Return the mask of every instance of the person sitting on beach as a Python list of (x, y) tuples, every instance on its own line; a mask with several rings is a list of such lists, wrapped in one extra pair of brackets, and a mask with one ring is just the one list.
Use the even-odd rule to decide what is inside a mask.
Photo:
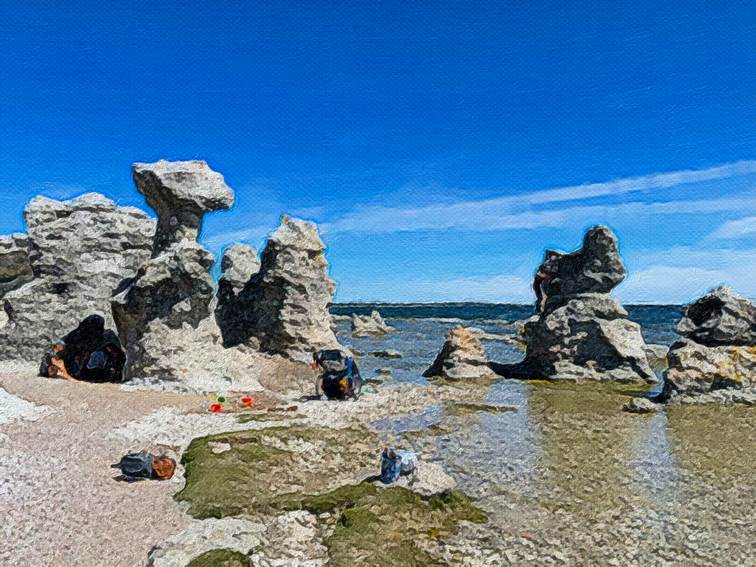
[(322, 375), (316, 380), (316, 394), (319, 398), (322, 391), (328, 399), (334, 399), (343, 400), (349, 398), (358, 399), (362, 388), (362, 379), (357, 366), (352, 357), (337, 349), (329, 349), (313, 353), (312, 369), (321, 369)]
[(120, 381), (125, 363), (125, 357), (118, 338), (113, 331), (105, 329), (104, 317), (95, 314), (85, 318), (78, 327), (56, 342), (51, 351), (45, 354), (40, 369), (40, 375), (71, 380), (79, 379), (94, 382)]

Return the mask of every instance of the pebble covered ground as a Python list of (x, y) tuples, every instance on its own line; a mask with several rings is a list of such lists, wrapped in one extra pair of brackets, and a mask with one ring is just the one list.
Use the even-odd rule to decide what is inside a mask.
[[(421, 461), (441, 466), (489, 517), (487, 523), (460, 522), (458, 532), (422, 542), (423, 556), (451, 565), (754, 565), (753, 513), (756, 496), (752, 459), (756, 445), (756, 415), (752, 407), (736, 405), (668, 406), (658, 413), (639, 415), (620, 411), (631, 392), (605, 387), (503, 381), (458, 387), (451, 385), (386, 384), (356, 402), (287, 401), (298, 407), (270, 419), (239, 420), (235, 415), (203, 413), (205, 398), (163, 392), (127, 391), (108, 385), (93, 385), (42, 379), (16, 371), (0, 373), (0, 386), (10, 395), (48, 409), (34, 421), (18, 419), (0, 426), (0, 512), (3, 518), (0, 564), (143, 566), (154, 547), (163, 545), (163, 557), (184, 557), (213, 548), (211, 543), (200, 547), (192, 531), (204, 530), (173, 497), (183, 487), (183, 470), (173, 482), (123, 483), (108, 466), (128, 450), (167, 445), (179, 454), (193, 438), (225, 431), (287, 426), (337, 428), (369, 425), (377, 432), (376, 454), (387, 442), (419, 451)], [(291, 564), (298, 559), (325, 564), (323, 527), (337, 521), (303, 512), (242, 523), (257, 543), (251, 556), (255, 565)], [(311, 534), (311, 545), (295, 547), (291, 533)], [(218, 541), (233, 535), (222, 525)]]

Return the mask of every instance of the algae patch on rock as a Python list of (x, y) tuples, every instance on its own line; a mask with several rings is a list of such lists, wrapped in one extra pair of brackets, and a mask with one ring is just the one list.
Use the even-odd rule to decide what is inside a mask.
[[(364, 428), (335, 429), (320, 427), (278, 427), (263, 430), (226, 433), (194, 440), (181, 459), (186, 469), (186, 486), (176, 496), (177, 500), (188, 502), (190, 514), (200, 518), (246, 515), (278, 516), (283, 512), (304, 511), (317, 515), (330, 566), (369, 564), (379, 566), (408, 565), (447, 565), (437, 550), (448, 538), (457, 533), (461, 522), (485, 523), (488, 517), (462, 493), (448, 492), (429, 497), (400, 486), (384, 487), (368, 480), (359, 481), (360, 474), (377, 469), (377, 449), (380, 445), (376, 435)], [(218, 454), (211, 449), (220, 442), (231, 448)]]
[(347, 566), (362, 564), (369, 558), (369, 563), (378, 567), (398, 565), (421, 566), (447, 564), (428, 551), (430, 541), (455, 534), (460, 521), (483, 523), (487, 521), (486, 515), (480, 510), (462, 493), (450, 492), (428, 498), (423, 497), (404, 487), (379, 488), (367, 481), (355, 486), (342, 487), (331, 492), (306, 498), (302, 502), (302, 506), (310, 511), (319, 513), (330, 512), (338, 519), (331, 533), (324, 540), (329, 552), (331, 566)]
[(237, 551), (229, 549), (215, 549), (204, 553), (191, 561), (186, 567), (247, 567), (250, 563), (247, 556)]
[[(198, 518), (214, 517), (218, 518), (242, 514), (265, 513), (276, 510), (300, 509), (297, 495), (327, 492), (345, 481), (345, 477), (367, 467), (376, 467), (376, 452), (379, 445), (374, 434), (363, 428), (278, 427), (261, 430), (226, 433), (195, 439), (184, 454), (182, 462), (186, 469), (186, 487), (176, 495), (177, 500), (189, 502), (189, 513)], [(232, 448), (219, 454), (213, 453), (212, 447), (224, 442)]]

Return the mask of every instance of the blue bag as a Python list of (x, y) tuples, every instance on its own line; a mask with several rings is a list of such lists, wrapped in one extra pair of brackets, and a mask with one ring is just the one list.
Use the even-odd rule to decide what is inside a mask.
[(385, 448), (382, 454), (381, 463), (381, 469), (380, 480), (385, 484), (390, 484), (397, 481), (401, 474), (402, 457), (392, 448)]

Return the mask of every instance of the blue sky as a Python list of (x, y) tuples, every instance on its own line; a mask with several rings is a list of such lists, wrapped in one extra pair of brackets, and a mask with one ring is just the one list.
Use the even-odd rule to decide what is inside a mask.
[(64, 198), (89, 191), (103, 192), (123, 204), (145, 206), (130, 180), (130, 163), (162, 159), (206, 159), (236, 191), (237, 203), (233, 210), (208, 216), (202, 240), (216, 252), (235, 239), (258, 245), (284, 212), (320, 222), (340, 300), (434, 301), (439, 300), (532, 301), (529, 281), (546, 247), (573, 250), (587, 226), (605, 222), (617, 231), (630, 276), (616, 293), (625, 302), (686, 302), (716, 284), (727, 283), (751, 297), (756, 296), (756, 82), (754, 68), (756, 7), (750, 2), (672, 2), (313, 2), (180, 2), (170, 3), (36, 2), (0, 3), (0, 230), (21, 231), (23, 203), (37, 193)]

